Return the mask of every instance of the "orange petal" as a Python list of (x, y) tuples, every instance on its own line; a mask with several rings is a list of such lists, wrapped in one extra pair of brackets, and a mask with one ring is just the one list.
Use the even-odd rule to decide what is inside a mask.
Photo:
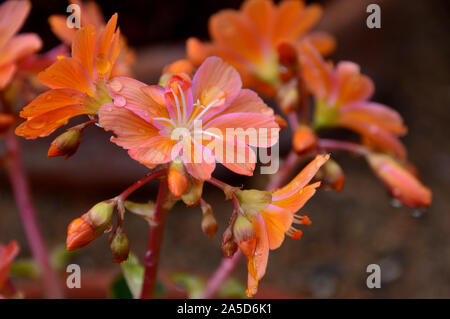
[(20, 136), (30, 139), (47, 136), (55, 130), (61, 126), (67, 123), (70, 118), (83, 114), (91, 114), (91, 110), (90, 110), (83, 105), (70, 105), (30, 118), (26, 121), (17, 127), (15, 133)]
[(310, 33), (303, 38), (304, 39), (310, 42), (320, 54), (324, 56), (328, 56), (330, 54), (335, 50), (336, 46), (336, 41), (334, 37), (325, 32), (317, 31), (315, 31)]
[(207, 147), (193, 140), (192, 141), (186, 138), (185, 137), (183, 145), (182, 160), (189, 174), (198, 180), (205, 181), (211, 178), (211, 175), (215, 168), (216, 164), (213, 152)]
[(126, 149), (131, 149), (139, 147), (152, 137), (156, 136), (158, 134), (158, 130), (149, 123), (128, 109), (122, 107), (118, 107), (111, 103), (107, 103), (102, 106), (99, 111), (99, 124), (106, 130), (112, 130), (118, 137), (111, 137), (111, 141)]
[(59, 88), (68, 88), (80, 91), (89, 95), (94, 96), (95, 87), (86, 69), (78, 61), (73, 58), (64, 58), (56, 62), (38, 75), (39, 79), (44, 85), (54, 89)]
[(231, 103), (226, 109), (221, 112), (218, 116), (229, 113), (247, 112), (254, 113), (260, 113), (269, 116), (273, 116), (274, 112), (272, 108), (267, 105), (258, 95), (258, 94), (251, 90), (247, 89), (242, 89), (239, 94)]
[(393, 195), (406, 205), (412, 208), (421, 207), (426, 207), (430, 205), (432, 198), (431, 190), (426, 187), (412, 174), (405, 168), (403, 167), (390, 156), (383, 154), (369, 154), (367, 158), (370, 165), (375, 172), (391, 191)]
[(337, 79), (338, 83), (338, 88), (337, 105), (344, 105), (351, 102), (355, 102), (369, 99), (373, 95), (374, 89), (374, 85), (371, 79), (364, 75), (360, 74), (360, 69), (358, 65), (354, 63), (350, 62), (339, 62), (336, 68)]
[(243, 14), (251, 21), (255, 28), (259, 33), (262, 37), (267, 39), (270, 37), (270, 33), (273, 26), (273, 22), (274, 18), (275, 10), (273, 3), (269, 0), (248, 0), (243, 3), (241, 10)]
[(117, 24), (118, 15), (116, 12), (110, 19), (102, 32), (100, 33), (98, 45), (96, 54), (97, 56), (102, 55), (107, 56), (109, 52), (110, 48), (116, 28)]
[(0, 292), (2, 289), (7, 279), (11, 266), (12, 262), (19, 252), (19, 247), (16, 241), (11, 241), (8, 245), (4, 246), (5, 245), (0, 245)]
[(293, 219), (293, 213), (286, 209), (270, 204), (267, 208), (260, 212), (264, 220), (268, 237), (270, 250), (280, 247), (285, 237), (285, 233), (290, 227), (292, 223)]
[(20, 116), (24, 118), (34, 117), (50, 111), (52, 111), (65, 106), (79, 104), (83, 104), (85, 99), (86, 95), (78, 91), (71, 89), (53, 89), (39, 95), (32, 101), (27, 105), (24, 108), (20, 113)]
[[(282, 199), (272, 201), (272, 204), (295, 213), (304, 206), (307, 201), (315, 194), (316, 188), (320, 187), (320, 182), (316, 182), (316, 183), (309, 185), (294, 193), (290, 196)], [(279, 198), (276, 195), (275, 198)]]
[(132, 158), (141, 163), (147, 166), (152, 167), (159, 164), (166, 163), (173, 160), (172, 153), (173, 148), (177, 142), (168, 137), (160, 136), (154, 136), (138, 147), (129, 150), (129, 154)]
[(63, 43), (67, 45), (71, 45), (72, 42), (76, 32), (76, 29), (68, 28), (67, 25), (67, 17), (63, 15), (58, 15), (54, 14), (56, 15), (51, 15), (48, 20), (49, 23), (52, 31)]
[(72, 57), (78, 61), (87, 71), (89, 75), (93, 78), (93, 73), (94, 53), (96, 38), (95, 28), (91, 24), (81, 29), (76, 32), (72, 45)]
[(10, 63), (8, 64), (7, 64), (0, 66), (0, 89), (2, 89), (7, 86), (15, 73), (16, 69), (16, 68), (15, 64), (11, 63)]
[(330, 155), (317, 155), (314, 160), (307, 165), (302, 170), (295, 178), (284, 187), (273, 192), (272, 200), (274, 202), (289, 198), (289, 197), (293, 196), (306, 186), (309, 181), (314, 177), (321, 166), (329, 159)]

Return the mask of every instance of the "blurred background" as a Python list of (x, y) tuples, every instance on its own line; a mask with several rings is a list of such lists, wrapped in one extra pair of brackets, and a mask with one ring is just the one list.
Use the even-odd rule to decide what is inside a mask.
[[(363, 159), (343, 154), (334, 155), (345, 171), (346, 183), (342, 192), (320, 191), (302, 210), (313, 222), (299, 242), (287, 239), (280, 249), (271, 252), (267, 271), (260, 288), (273, 297), (349, 298), (450, 298), (450, 124), (450, 40), (450, 2), (445, 0), (425, 1), (392, 0), (388, 1), (331, 0), (318, 2), (324, 6), (324, 15), (318, 29), (330, 32), (338, 41), (337, 49), (331, 58), (335, 60), (351, 60), (361, 65), (362, 72), (373, 78), (376, 84), (375, 101), (391, 106), (402, 114), (410, 132), (403, 140), (409, 151), (409, 158), (418, 168), (423, 182), (432, 189), (434, 197), (430, 209), (419, 218), (410, 209), (393, 207), (384, 187), (371, 172)], [(67, 225), (99, 201), (115, 196), (146, 173), (146, 168), (128, 157), (125, 151), (108, 141), (110, 134), (95, 128), (88, 128), (77, 153), (68, 160), (46, 157), (49, 144), (57, 135), (33, 141), (22, 140), (25, 164), (29, 177), (41, 227), (49, 248), (64, 244)], [(207, 20), (210, 15), (223, 8), (239, 8), (241, 1), (159, 1), (99, 1), (107, 18), (118, 11), (120, 28), (137, 54), (136, 78), (149, 84), (157, 81), (163, 66), (184, 56), (184, 41), (191, 35), (207, 40)], [(181, 271), (207, 277), (215, 270), (221, 260), (220, 239), (233, 208), (216, 189), (206, 185), (204, 198), (212, 204), (219, 223), (219, 232), (215, 239), (208, 239), (200, 229), (201, 213), (199, 208), (187, 208), (179, 204), (169, 213), (164, 238), (160, 268), (162, 277)], [(16, 239), (22, 248), (20, 257), (28, 257), (29, 252), (5, 171), (0, 171), (0, 243)], [(82, 250), (73, 261), (81, 265), (83, 274), (101, 271), (102, 275), (111, 276), (121, 270), (112, 263), (107, 237), (103, 236)], [(46, 51), (58, 44), (47, 23), (48, 16), (55, 13), (65, 14), (67, 4), (63, 1), (34, 1), (31, 15), (23, 30), (37, 32), (43, 39)], [(132, 251), (142, 258), (147, 242), (148, 228), (144, 220), (127, 214), (124, 227), (130, 238)], [(264, 175), (249, 179), (219, 168), (214, 175), (231, 184), (262, 188), (269, 178)], [(382, 289), (366, 288), (366, 266), (374, 263), (382, 268)], [(367, 29), (366, 24), (366, 8), (369, 3), (378, 3), (381, 7), (381, 29)], [(156, 185), (150, 184), (134, 194), (131, 200), (142, 201), (156, 198)], [(290, 140), (289, 133), (284, 131), (281, 148), (282, 155), (288, 151)], [(243, 261), (235, 275), (245, 283), (246, 267)]]

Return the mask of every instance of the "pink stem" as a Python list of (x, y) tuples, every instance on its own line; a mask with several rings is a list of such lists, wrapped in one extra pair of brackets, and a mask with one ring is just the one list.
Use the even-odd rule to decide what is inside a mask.
[(153, 297), (156, 284), (156, 280), (161, 247), (166, 216), (168, 209), (167, 204), (169, 192), (167, 184), (167, 179), (161, 179), (157, 197), (154, 217), (155, 225), (150, 227), (150, 232), (148, 242), (148, 247), (144, 259), (145, 270), (142, 289), (140, 299), (148, 299)]
[(28, 182), (22, 164), (21, 152), (18, 139), (13, 132), (9, 132), (6, 136), (6, 143), (7, 155), (9, 160), (8, 165), (8, 172), (14, 195), (28, 242), (33, 255), (39, 266), (43, 276), (45, 293), (46, 297), (51, 298), (62, 298), (63, 294), (58, 282), (57, 276), (50, 263), (49, 256), (41, 233), (36, 218), (36, 214), (30, 194)]
[(317, 146), (320, 149), (327, 151), (346, 151), (357, 154), (363, 156), (367, 155), (369, 152), (365, 147), (359, 144), (351, 142), (346, 141), (342, 141), (330, 139), (319, 139)]
[(156, 170), (149, 173), (139, 180), (125, 190), (119, 195), (118, 194), (117, 198), (123, 201), (124, 200), (134, 192), (141, 187), (152, 180), (157, 178), (160, 177), (166, 173), (166, 169), (158, 169), (160, 170)]

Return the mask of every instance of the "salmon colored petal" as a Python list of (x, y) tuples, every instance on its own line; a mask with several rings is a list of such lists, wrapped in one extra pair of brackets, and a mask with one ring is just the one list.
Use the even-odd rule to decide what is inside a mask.
[(406, 158), (406, 150), (404, 146), (396, 136), (374, 124), (368, 123), (363, 121), (359, 121), (354, 118), (349, 119), (345, 118), (339, 118), (338, 125), (349, 129), (354, 131), (366, 138), (378, 148), (386, 152), (391, 153), (402, 159)]
[(108, 92), (118, 106), (122, 106), (128, 109), (150, 123), (153, 117), (168, 117), (168, 113), (166, 109), (163, 93), (163, 88), (158, 86), (149, 86), (144, 83), (134, 79), (126, 77), (116, 77), (107, 84)]
[(19, 35), (12, 38), (4, 47), (0, 49), (0, 65), (6, 63), (19, 60), (39, 50), (42, 46), (42, 42), (38, 35), (33, 33), (24, 33)]
[(275, 8), (271, 0), (248, 0), (243, 3), (241, 11), (252, 23), (261, 36), (266, 39), (270, 38), (271, 34), (271, 30), (273, 26), (274, 16), (274, 12)]
[(253, 149), (252, 149), (234, 136), (218, 135), (211, 143), (213, 145), (208, 145), (212, 151), (216, 160), (230, 170), (238, 174), (252, 176), (255, 168), (256, 160), (256, 155)]
[(168, 137), (160, 136), (156, 136), (147, 140), (145, 143), (138, 147), (129, 150), (129, 154), (132, 158), (141, 163), (147, 166), (152, 167), (156, 165), (166, 163), (172, 160), (172, 150), (177, 142), (173, 140)]
[(237, 55), (237, 57), (250, 61), (256, 64), (260, 63), (262, 58), (260, 52), (261, 48), (256, 30), (248, 19), (247, 19), (237, 11), (227, 9), (213, 15), (209, 21), (209, 33), (214, 41), (215, 42)]
[(229, 106), (218, 115), (219, 116), (223, 114), (232, 113), (244, 112), (257, 113), (263, 114), (269, 116), (273, 116), (274, 112), (272, 108), (267, 105), (258, 95), (258, 94), (251, 90), (247, 89), (242, 89), (237, 97), (233, 100)]
[(316, 183), (309, 185), (294, 193), (287, 197), (278, 200), (279, 196), (275, 194), (275, 200), (272, 200), (272, 204), (284, 209), (288, 210), (294, 213), (301, 209), (311, 197), (315, 194), (316, 188), (320, 186), (320, 182), (316, 182)]
[(76, 29), (68, 28), (67, 25), (67, 17), (63, 15), (59, 15), (55, 14), (56, 15), (51, 15), (48, 20), (49, 23), (52, 31), (58, 38), (60, 40), (65, 44), (67, 45), (71, 45), (76, 32)]
[(315, 4), (311, 4), (304, 8), (300, 13), (294, 25), (292, 26), (287, 35), (288, 39), (295, 40), (300, 37), (317, 24), (322, 15), (322, 9), (320, 5)]
[[(196, 73), (192, 82), (193, 98), (194, 101), (199, 100), (202, 105), (206, 107), (210, 105), (214, 106), (220, 103), (220, 105), (228, 105), (238, 96), (242, 86), (240, 75), (234, 68), (220, 58), (214, 57), (208, 57), (205, 61), (199, 68)], [(220, 101), (224, 101), (221, 104)]]
[(331, 92), (333, 83), (333, 73), (331, 68), (323, 59), (320, 54), (311, 44), (306, 41), (301, 41), (298, 46), (300, 53), (300, 59), (302, 70), (302, 74), (309, 89), (312, 91), (316, 98), (327, 98)]
[(205, 181), (211, 178), (211, 175), (215, 168), (216, 164), (213, 152), (209, 148), (194, 140), (190, 140), (189, 138), (186, 138), (183, 143), (183, 149), (181, 158), (189, 174), (198, 180)]
[(283, 1), (277, 6), (275, 21), (274, 25), (276, 26), (273, 33), (272, 37), (272, 41), (275, 45), (281, 40), (293, 40), (289, 37), (292, 36), (293, 27), (298, 21), (300, 14), (304, 7), (304, 1)]
[(285, 237), (285, 233), (291, 226), (293, 219), (293, 213), (286, 209), (270, 204), (267, 208), (260, 212), (264, 220), (268, 237), (269, 242), (269, 246), (271, 250), (276, 249), (280, 247)]
[(422, 207), (426, 207), (430, 205), (432, 198), (432, 192), (425, 186), (411, 173), (392, 158), (390, 156), (383, 154), (371, 154), (366, 158), (372, 168), (379, 177), (391, 191), (393, 195), (406, 205), (412, 208)]
[(270, 147), (277, 143), (278, 139), (279, 128), (278, 124), (274, 121), (274, 117), (256, 113), (227, 113), (219, 116), (208, 122), (204, 127), (205, 129), (212, 128), (222, 130), (222, 135), (235, 136), (241, 141), (249, 145), (260, 147)]
[(19, 30), (22, 26), (31, 9), (31, 5), (30, 1), (24, 0), (26, 1), (6, 1), (0, 5), (0, 48), (4, 46)]
[(99, 6), (96, 2), (92, 1), (90, 1), (83, 3), (80, 1), (76, 1), (72, 0), (71, 2), (74, 3), (79, 4), (82, 9), (82, 15), (84, 14), (83, 18), (81, 19), (85, 21), (85, 25), (90, 24), (91, 24), (97, 28), (99, 28), (105, 25), (105, 20), (104, 22), (103, 14)]
[(211, 53), (212, 45), (209, 43), (203, 43), (198, 39), (194, 37), (190, 37), (186, 42), (186, 51), (188, 59), (196, 66), (198, 66), (202, 64), (207, 57), (212, 55)]
[(336, 68), (337, 79), (338, 83), (338, 88), (337, 105), (344, 105), (348, 103), (366, 100), (370, 98), (373, 94), (374, 90), (374, 85), (371, 79), (364, 75), (360, 74), (360, 69), (358, 65), (354, 63), (350, 62), (339, 62)]
[(72, 57), (78, 61), (87, 71), (89, 75), (93, 78), (94, 54), (96, 40), (96, 36), (95, 29), (92, 25), (89, 25), (76, 32), (72, 45)]
[(358, 103), (348, 104), (340, 108), (340, 118), (350, 121), (353, 119), (373, 124), (396, 135), (402, 135), (406, 134), (407, 130), (403, 123), (403, 120), (399, 113), (387, 106), (378, 103), (368, 102)]
[(19, 247), (16, 241), (11, 241), (8, 245), (4, 246), (5, 245), (0, 245), (0, 292), (2, 289), (7, 279), (11, 266), (12, 262), (19, 252)]
[(61, 126), (64, 125), (73, 117), (84, 114), (92, 114), (91, 110), (82, 105), (70, 105), (30, 118), (26, 121), (17, 127), (15, 133), (28, 139), (33, 139), (39, 137), (43, 137), (47, 136)]
[(294, 195), (304, 188), (315, 175), (322, 165), (329, 159), (330, 155), (317, 155), (309, 164), (305, 166), (299, 174), (290, 182), (282, 188), (274, 191), (272, 197), (272, 201), (275, 202), (288, 198)]
[(317, 31), (313, 31), (315, 32), (310, 32), (309, 34), (302, 38), (303, 39), (310, 42), (313, 47), (323, 56), (326, 56), (330, 54), (335, 50), (336, 46), (336, 41), (334, 37), (325, 32)]
[(62, 88), (69, 88), (80, 91), (89, 95), (93, 96), (95, 89), (94, 83), (86, 70), (78, 61), (73, 58), (64, 58), (59, 60), (38, 75), (40, 81), (45, 85), (53, 89)]
[(15, 73), (16, 69), (16, 68), (15, 64), (11, 63), (1, 66), (0, 67), (0, 89), (2, 89), (7, 86)]
[(84, 93), (71, 89), (53, 89), (43, 93), (38, 96), (31, 102), (20, 112), (20, 116), (24, 118), (33, 117), (40, 115), (44, 113), (49, 112), (68, 105), (83, 104), (86, 96)]
[(112, 103), (107, 103), (102, 106), (99, 111), (99, 124), (107, 131), (112, 130), (118, 137), (112, 137), (111, 141), (126, 149), (131, 149), (139, 147), (151, 138), (158, 134), (158, 130), (149, 123), (131, 111), (125, 108), (116, 106)]

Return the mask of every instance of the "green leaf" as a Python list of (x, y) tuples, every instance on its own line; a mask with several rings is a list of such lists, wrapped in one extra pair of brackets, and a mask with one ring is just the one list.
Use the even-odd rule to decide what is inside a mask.
[(133, 296), (123, 275), (124, 274), (119, 274), (113, 281), (110, 286), (109, 293), (109, 297), (113, 299), (133, 299)]
[(194, 299), (200, 298), (205, 288), (205, 283), (204, 279), (200, 278), (201, 277), (185, 273), (176, 273), (171, 276), (172, 281), (174, 281), (177, 285), (181, 285), (185, 288), (189, 298)]
[(127, 260), (121, 263), (121, 267), (124, 278), (134, 298), (139, 298), (142, 287), (145, 269), (139, 262), (138, 258), (134, 254), (130, 252)]
[(225, 283), (218, 292), (217, 294), (219, 298), (226, 298), (243, 299), (247, 299), (249, 298), (245, 295), (245, 291), (246, 287), (240, 281), (235, 278), (230, 278), (229, 280), (225, 282)]

